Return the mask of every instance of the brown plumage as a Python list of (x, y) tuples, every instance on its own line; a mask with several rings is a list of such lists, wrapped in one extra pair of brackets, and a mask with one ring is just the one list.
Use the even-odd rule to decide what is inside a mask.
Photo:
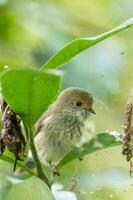
[(36, 130), (35, 144), (40, 158), (42, 162), (51, 166), (55, 166), (60, 159), (69, 151), (70, 151), (72, 147), (81, 141), (82, 137), (84, 137), (85, 125), (89, 116), (90, 116), (90, 112), (95, 114), (94, 110), (92, 108), (93, 102), (93, 98), (91, 94), (86, 91), (79, 88), (72, 87), (67, 89), (61, 92), (61, 93), (57, 98), (44, 114), (38, 123), (38, 126)]

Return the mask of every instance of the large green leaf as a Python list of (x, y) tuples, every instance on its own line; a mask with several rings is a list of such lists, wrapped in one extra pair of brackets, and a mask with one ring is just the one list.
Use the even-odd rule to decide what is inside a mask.
[(52, 194), (52, 193), (48, 187), (43, 181), (36, 177), (31, 177), (33, 178), (30, 178), (17, 184), (14, 184), (5, 199), (6, 200), (17, 200), (15, 199), (24, 200), (55, 200), (55, 199)]
[(86, 49), (92, 46), (109, 37), (125, 29), (131, 27), (129, 26), (133, 25), (133, 17), (125, 22), (113, 29), (104, 33), (94, 37), (82, 38), (76, 39), (69, 43), (64, 47), (56, 53), (43, 65), (42, 70), (48, 69), (52, 69), (57, 68), (62, 65), (66, 63), (72, 59), (75, 56)]
[(64, 165), (74, 160), (75, 159), (79, 158), (79, 156), (83, 156), (97, 151), (102, 150), (106, 148), (107, 148), (120, 145), (121, 143), (117, 141), (115, 137), (110, 135), (107, 133), (99, 133), (101, 134), (97, 134), (96, 137), (87, 142), (83, 143), (80, 147), (74, 147), (71, 151), (67, 153), (64, 157), (59, 163), (57, 166), (58, 169), (62, 167)]
[(4, 73), (1, 77), (1, 81), (2, 93), (5, 99), (11, 107), (21, 118), (24, 122), (24, 123), (30, 127), (36, 122), (41, 115), (47, 108), (53, 99), (57, 94), (60, 87), (60, 77), (56, 75), (46, 73), (38, 71), (39, 70), (25, 69), (21, 69), (17, 70), (10, 70)]

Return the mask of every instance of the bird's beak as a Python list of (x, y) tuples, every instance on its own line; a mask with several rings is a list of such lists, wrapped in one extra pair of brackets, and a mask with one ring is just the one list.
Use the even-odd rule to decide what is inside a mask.
[(96, 114), (96, 112), (91, 108), (90, 107), (89, 112), (90, 112), (94, 114)]

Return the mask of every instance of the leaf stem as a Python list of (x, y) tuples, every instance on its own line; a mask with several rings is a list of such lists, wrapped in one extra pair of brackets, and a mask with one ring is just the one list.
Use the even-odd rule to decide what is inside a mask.
[(34, 142), (34, 138), (33, 134), (31, 130), (29, 130), (29, 136), (30, 148), (32, 153), (33, 159), (34, 159), (37, 171), (37, 176), (47, 184), (50, 189), (51, 187), (51, 186), (42, 168), (42, 166), (38, 156)]

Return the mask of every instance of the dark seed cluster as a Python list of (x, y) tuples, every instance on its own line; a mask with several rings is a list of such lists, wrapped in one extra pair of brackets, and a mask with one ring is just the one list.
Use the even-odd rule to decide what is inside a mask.
[(123, 143), (123, 147), (122, 147), (123, 149), (122, 154), (126, 156), (126, 159), (129, 163), (130, 161), (130, 175), (132, 175), (133, 171), (132, 156), (133, 158), (133, 133), (132, 120), (133, 108), (133, 104), (130, 100), (127, 104), (126, 113), (125, 113), (123, 126), (125, 135)]
[[(17, 116), (15, 112), (13, 112), (13, 111), (5, 101), (5, 100), (2, 99), (1, 105), (2, 117), (3, 126), (2, 131), (0, 135), (0, 155), (2, 155), (4, 153), (6, 146), (8, 147), (9, 151), (13, 152), (13, 153), (15, 156), (16, 161), (18, 160), (21, 160), (21, 156), (25, 149), (26, 144), (25, 139), (22, 133), (20, 124), (21, 122), (20, 118)], [(15, 161), (15, 166), (16, 164), (16, 162)], [(14, 169), (15, 171), (15, 168)]]

